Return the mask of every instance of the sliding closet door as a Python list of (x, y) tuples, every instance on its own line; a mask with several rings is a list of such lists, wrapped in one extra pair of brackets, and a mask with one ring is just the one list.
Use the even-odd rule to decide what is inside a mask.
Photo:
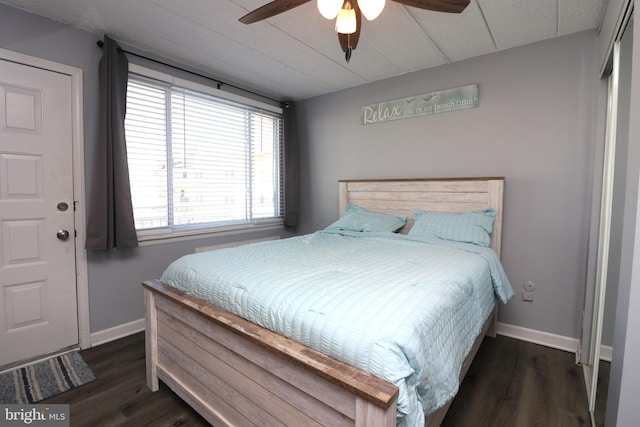
[(587, 381), (589, 396), (589, 409), (593, 417), (596, 399), (602, 331), (609, 264), (612, 207), (613, 201), (614, 178), (616, 153), (616, 143), (618, 92), (619, 51), (620, 45), (617, 41), (613, 50), (613, 64), (612, 71), (608, 79), (608, 95), (604, 160), (603, 167), (600, 220), (598, 240), (598, 254), (595, 291), (593, 307), (592, 332), (589, 359)]
[(604, 155), (597, 271), (589, 365), (589, 406), (595, 426), (600, 426), (604, 423), (608, 386), (608, 368), (612, 357), (616, 305), (619, 284), (625, 274), (623, 255), (630, 234), (625, 232), (628, 218), (635, 218), (635, 197), (630, 197), (637, 192), (637, 184), (633, 185), (633, 180), (628, 180), (638, 168), (638, 162), (630, 149), (629, 137), (633, 21), (631, 18), (620, 38), (614, 45), (611, 74), (609, 78), (605, 151)]

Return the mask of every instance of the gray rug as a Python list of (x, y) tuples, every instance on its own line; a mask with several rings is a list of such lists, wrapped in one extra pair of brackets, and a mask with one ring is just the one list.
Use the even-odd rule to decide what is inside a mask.
[(77, 351), (38, 362), (0, 374), (0, 403), (7, 404), (31, 404), (95, 380), (95, 376)]

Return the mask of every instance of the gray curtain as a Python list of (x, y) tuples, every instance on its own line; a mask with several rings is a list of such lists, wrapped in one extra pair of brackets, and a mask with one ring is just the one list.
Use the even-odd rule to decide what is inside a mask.
[(86, 245), (86, 249), (107, 250), (114, 248), (124, 249), (138, 246), (133, 216), (127, 159), (124, 127), (128, 73), (128, 61), (124, 53), (115, 41), (105, 35), (103, 46), (103, 55), (100, 63), (99, 74), (99, 120), (94, 163), (91, 169), (93, 176), (90, 197), (90, 205)]
[(299, 213), (299, 180), (298, 157), (298, 145), (296, 128), (295, 105), (293, 102), (288, 102), (283, 105), (284, 109), (283, 119), (284, 137), (284, 225), (288, 227), (295, 227), (298, 225)]

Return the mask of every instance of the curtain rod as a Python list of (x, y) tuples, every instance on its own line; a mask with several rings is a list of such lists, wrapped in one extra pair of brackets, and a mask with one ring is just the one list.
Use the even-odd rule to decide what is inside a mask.
[[(167, 63), (145, 56), (132, 52), (123, 49), (118, 46), (117, 51), (146, 60), (165, 66), (184, 72), (215, 82), (218, 90), (223, 85), (266, 99), (273, 101), (286, 106), (287, 103), (252, 91), (208, 76)], [(97, 44), (101, 49), (104, 45), (104, 41), (98, 39)]]

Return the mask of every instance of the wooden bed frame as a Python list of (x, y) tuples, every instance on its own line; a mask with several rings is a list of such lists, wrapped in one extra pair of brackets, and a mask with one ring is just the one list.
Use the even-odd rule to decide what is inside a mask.
[[(157, 280), (144, 281), (146, 313), (146, 348), (147, 384), (152, 391), (159, 390), (159, 380), (164, 382), (201, 415), (216, 427), (229, 425), (336, 426), (396, 426), (397, 386), (338, 361), (222, 310), (214, 308), (203, 301), (166, 286)], [(351, 202), (369, 210), (404, 215), (411, 219), (411, 210), (459, 212), (493, 207), (497, 212), (490, 246), (500, 254), (504, 178), (459, 178), (455, 179), (384, 180), (339, 181), (339, 208), (342, 216), (346, 202)], [(485, 335), (495, 336), (497, 303), (464, 362), (460, 376), (462, 380)], [(450, 402), (427, 418), (426, 426), (439, 426), (449, 406)], [(412, 224), (410, 220), (402, 232), (406, 233)]]

